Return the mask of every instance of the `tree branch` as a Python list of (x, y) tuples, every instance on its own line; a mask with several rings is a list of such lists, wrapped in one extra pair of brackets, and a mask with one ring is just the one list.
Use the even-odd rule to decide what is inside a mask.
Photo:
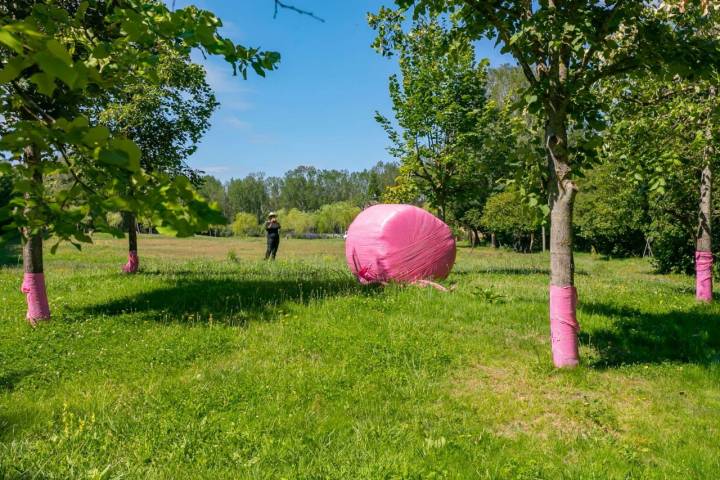
[(280, 8), (291, 10), (301, 15), (305, 15), (310, 17), (322, 23), (326, 23), (323, 18), (317, 16), (313, 13), (288, 4), (284, 3), (280, 0), (274, 0), (274, 13), (273, 18), (275, 19), (277, 17), (279, 9)]

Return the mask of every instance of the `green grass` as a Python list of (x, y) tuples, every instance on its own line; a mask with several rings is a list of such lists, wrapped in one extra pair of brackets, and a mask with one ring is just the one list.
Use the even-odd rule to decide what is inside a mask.
[(602, 478), (720, 478), (720, 307), (695, 304), (692, 277), (654, 275), (644, 260), (610, 260), (578, 254), (579, 317), (582, 327), (582, 367), (568, 372), (551, 368), (548, 337), (546, 256), (461, 248), (455, 270), (445, 284), (457, 286), (451, 293), (411, 287), (363, 288), (355, 283), (344, 266), (342, 241), (282, 241), (277, 263), (262, 263), (263, 240), (207, 239), (172, 240), (141, 236), (141, 273), (133, 277), (120, 274), (125, 242), (103, 238), (80, 253), (68, 246), (45, 260), (54, 320), (33, 330), (24, 321), (24, 298), (18, 290), (22, 274), (14, 252), (0, 256), (0, 261), (0, 419), (0, 478), (499, 478), (598, 479)]

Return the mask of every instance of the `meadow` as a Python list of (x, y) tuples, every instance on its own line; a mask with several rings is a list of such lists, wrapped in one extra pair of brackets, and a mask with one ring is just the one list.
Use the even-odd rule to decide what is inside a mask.
[(457, 266), (443, 285), (454, 288), (449, 293), (413, 287), (362, 287), (353, 280), (344, 264), (342, 240), (283, 240), (276, 263), (263, 263), (264, 240), (213, 238), (172, 239), (140, 236), (141, 273), (130, 277), (119, 272), (126, 256), (126, 241), (102, 237), (79, 252), (67, 245), (45, 259), (53, 320), (32, 330), (24, 320), (24, 296), (19, 293), (22, 271), (16, 248), (5, 247), (0, 263), (0, 478), (222, 478), (551, 479), (720, 478), (720, 306), (695, 304), (693, 277), (656, 275), (645, 259), (614, 260), (583, 254), (577, 256), (582, 366), (571, 371), (551, 367), (547, 305), (548, 259), (545, 254), (519, 254), (487, 248), (459, 248)]

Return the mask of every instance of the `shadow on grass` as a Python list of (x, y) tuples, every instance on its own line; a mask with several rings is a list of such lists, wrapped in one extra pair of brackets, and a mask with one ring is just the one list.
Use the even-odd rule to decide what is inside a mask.
[[(489, 267), (487, 268), (483, 268), (465, 269), (457, 271), (453, 271), (452, 274), (457, 275), (469, 275), (488, 274), (511, 275), (550, 275), (550, 271), (548, 268), (530, 267), (518, 267), (514, 268), (504, 267)], [(589, 274), (583, 270), (576, 270), (575, 275), (585, 276)]]
[(581, 341), (598, 349), (599, 358), (590, 365), (601, 368), (614, 367), (626, 364), (676, 362), (703, 364), (707, 365), (720, 362), (720, 319), (718, 314), (701, 305), (688, 311), (676, 311), (664, 313), (648, 313), (632, 308), (592, 302), (578, 305), (584, 313), (601, 315), (614, 319), (613, 328), (595, 330), (590, 333), (584, 332), (580, 334)]
[(99, 314), (112, 315), (139, 313), (149, 313), (158, 321), (189, 323), (219, 323), (236, 326), (245, 326), (249, 321), (258, 319), (271, 320), (282, 314), (278, 309), (283, 303), (307, 304), (311, 301), (339, 296), (356, 295), (373, 295), (379, 291), (378, 287), (360, 285), (352, 279), (323, 279), (291, 280), (287, 279), (249, 280), (235, 279), (231, 277), (217, 277), (219, 278), (183, 279), (170, 286), (84, 308), (83, 313), (95, 315)]
[(24, 369), (26, 370), (20, 370), (8, 371), (0, 374), (0, 391), (11, 391), (15, 389), (16, 385), (22, 381), (22, 379), (34, 373), (34, 370)]

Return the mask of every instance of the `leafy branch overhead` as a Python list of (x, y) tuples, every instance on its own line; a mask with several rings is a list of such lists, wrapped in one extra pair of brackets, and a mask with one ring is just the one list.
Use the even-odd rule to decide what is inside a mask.
[[(89, 1), (54, 4), (15, 4), (0, 6), (0, 90), (4, 101), (0, 107), (4, 120), (0, 149), (9, 155), (8, 161), (0, 163), (3, 175), (13, 175), (16, 190), (10, 207), (0, 211), (0, 215), (11, 216), (13, 221), (7, 228), (27, 227), (31, 233), (42, 229), (63, 239), (88, 240), (85, 230), (90, 228), (112, 229), (104, 220), (104, 212), (126, 209), (131, 202), (138, 202), (159, 215), (160, 225), (167, 224), (167, 229), (177, 234), (191, 234), (193, 223), (209, 216), (212, 221), (219, 221), (217, 210), (201, 207), (202, 199), (193, 195), (192, 185), (179, 179), (148, 172), (141, 165), (141, 151), (125, 132), (99, 124), (93, 110), (108, 99), (120, 99), (127, 84), (160, 85), (163, 53), (172, 51), (182, 59), (195, 49), (206, 55), (220, 56), (230, 65), (234, 74), (245, 78), (249, 69), (262, 76), (277, 66), (280, 54), (237, 44), (219, 34), (222, 23), (215, 15), (193, 6), (171, 11), (161, 2), (130, 0), (115, 2)], [(154, 192), (139, 199), (127, 197), (127, 180), (137, 185), (156, 185)], [(32, 149), (39, 162), (29, 162), (28, 148)], [(53, 181), (40, 182), (43, 176)]]

